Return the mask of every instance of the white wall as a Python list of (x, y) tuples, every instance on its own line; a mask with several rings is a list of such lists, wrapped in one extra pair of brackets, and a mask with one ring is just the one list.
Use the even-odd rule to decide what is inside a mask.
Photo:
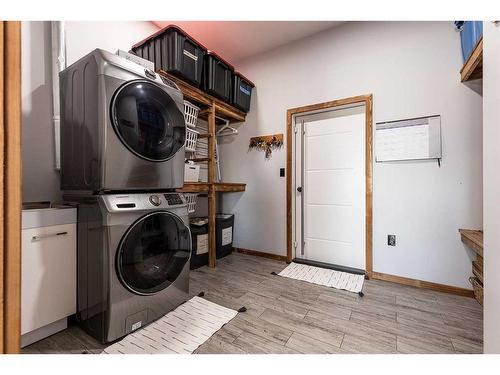
[[(59, 172), (54, 169), (54, 131), (52, 123), (51, 74), (50, 58), (51, 54), (50, 39), (50, 22), (22, 22), (22, 102), (23, 196), (23, 201), (35, 201), (46, 200), (57, 201), (62, 198), (59, 188)], [(136, 42), (155, 32), (158, 28), (149, 22), (67, 22), (67, 56), (68, 64), (72, 63), (95, 48), (103, 48), (114, 52), (119, 48), (127, 50)]]
[(484, 353), (500, 353), (500, 323), (499, 319), (500, 313), (500, 235), (499, 231), (500, 225), (500, 175), (499, 171), (500, 159), (500, 93), (499, 89), (500, 85), (500, 27), (488, 22), (484, 22), (483, 80), (484, 84), (484, 134), (483, 138), (484, 146), (483, 162), (484, 170), (484, 274), (485, 281), (484, 312)]
[[(236, 64), (241, 71), (256, 83), (251, 109), (246, 122), (239, 127), (240, 135), (226, 140), (221, 149), (224, 181), (247, 182), (246, 193), (224, 195), (223, 207), (226, 212), (236, 212), (235, 246), (286, 255), (286, 180), (279, 177), (279, 168), (286, 165), (286, 153), (284, 149), (274, 153), (271, 160), (265, 161), (263, 153), (247, 152), (249, 138), (258, 135), (286, 132), (286, 109), (295, 107), (363, 94), (374, 93), (374, 122), (438, 114), (442, 115), (443, 157), (441, 169), (435, 161), (374, 164), (374, 271), (462, 287), (469, 288), (468, 277), (471, 272), (471, 254), (460, 241), (457, 228), (480, 228), (482, 224), (482, 132), (482, 97), (458, 81), (461, 64), (459, 37), (451, 22), (382, 22), (362, 23), (354, 22), (340, 26), (256, 57), (247, 59)], [(386, 247), (387, 234), (397, 234), (397, 247)]]

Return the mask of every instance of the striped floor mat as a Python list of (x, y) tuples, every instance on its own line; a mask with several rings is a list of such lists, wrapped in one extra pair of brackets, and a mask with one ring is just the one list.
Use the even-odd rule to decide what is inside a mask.
[(277, 275), (281, 276), (317, 284), (358, 293), (362, 291), (364, 279), (364, 275), (353, 274), (339, 271), (295, 263), (291, 263)]
[(120, 341), (106, 348), (103, 353), (112, 354), (188, 354), (192, 353), (222, 327), (237, 315), (237, 311), (223, 307), (199, 297), (194, 297), (176, 309), (154, 322), (125, 337)]

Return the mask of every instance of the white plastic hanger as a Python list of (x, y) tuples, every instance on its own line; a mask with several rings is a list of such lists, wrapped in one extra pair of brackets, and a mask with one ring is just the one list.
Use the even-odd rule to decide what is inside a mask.
[(225, 122), (225, 124), (216, 132), (216, 136), (220, 136), (233, 135), (238, 134), (238, 130), (231, 126), (230, 125), (228, 120), (216, 116), (216, 118), (217, 118)]

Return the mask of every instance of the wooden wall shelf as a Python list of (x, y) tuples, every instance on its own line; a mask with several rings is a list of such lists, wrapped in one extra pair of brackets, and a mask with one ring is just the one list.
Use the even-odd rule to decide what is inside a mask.
[(483, 38), (481, 37), (477, 43), (473, 51), (464, 65), (460, 72), (461, 76), (461, 82), (465, 82), (483, 78), (482, 77), (483, 53)]
[(214, 183), (196, 182), (185, 182), (183, 188), (177, 190), (178, 192), (191, 193), (208, 193), (211, 188), (216, 192), (244, 192), (246, 189), (246, 184), (242, 183), (236, 183), (218, 182)]
[(213, 184), (214, 190), (217, 192), (244, 192), (246, 189), (246, 184), (242, 183), (232, 183), (222, 182), (218, 182)]
[(479, 230), (459, 229), (459, 234), (460, 232), (462, 242), (472, 249), (479, 256), (483, 257), (483, 232)]
[(185, 182), (183, 188), (179, 189), (177, 189), (177, 192), (188, 193), (208, 193), (209, 189), (209, 185), (208, 183), (198, 182)]
[(212, 103), (215, 106), (215, 115), (226, 119), (231, 123), (240, 122), (244, 122), (246, 118), (246, 113), (212, 96), (176, 77), (162, 70), (157, 72), (176, 83), (186, 99), (194, 102), (193, 104), (200, 106), (202, 110), (200, 112), (199, 117), (207, 120), (211, 110)]
[(194, 162), (208, 162), (212, 159), (208, 158), (188, 158), (186, 159)]
[(459, 234), (460, 232), (462, 242), (472, 249), (476, 254), (476, 259), (472, 261), (472, 272), (474, 276), (470, 280), (474, 290), (474, 294), (479, 303), (483, 305), (483, 270), (484, 266), (483, 255), (483, 231), (479, 230), (459, 229)]
[(244, 192), (247, 186), (242, 183), (236, 183), (216, 182), (216, 156), (215, 158), (216, 124), (222, 122), (217, 117), (223, 118), (231, 123), (240, 122), (244, 122), (246, 118), (246, 113), (210, 95), (182, 80), (160, 69), (159, 74), (174, 82), (182, 92), (184, 98), (201, 108), (197, 117), (207, 121), (207, 132), (198, 136), (201, 138), (206, 138), (208, 146), (208, 157), (189, 159), (196, 162), (206, 162), (208, 171), (208, 182), (185, 182), (183, 188), (177, 190), (178, 192), (189, 193), (199, 193), (208, 195), (208, 267), (215, 267), (216, 263), (216, 231), (217, 193), (234, 192)]

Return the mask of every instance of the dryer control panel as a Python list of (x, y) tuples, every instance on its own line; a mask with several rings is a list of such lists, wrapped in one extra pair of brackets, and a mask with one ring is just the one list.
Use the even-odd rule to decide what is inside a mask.
[(186, 206), (186, 202), (184, 197), (182, 194), (174, 193), (132, 193), (130, 194), (113, 194), (100, 196), (101, 199), (109, 212), (138, 211), (142, 210), (163, 209)]

